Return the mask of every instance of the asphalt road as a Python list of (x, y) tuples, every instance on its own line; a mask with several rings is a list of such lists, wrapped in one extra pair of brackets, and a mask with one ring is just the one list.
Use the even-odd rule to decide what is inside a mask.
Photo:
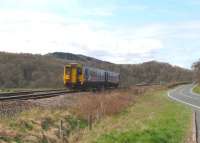
[(169, 91), (169, 92), (168, 96), (172, 99), (182, 103), (186, 104), (191, 107), (192, 107), (192, 108), (196, 113), (197, 130), (197, 137), (198, 143), (200, 143), (200, 95), (196, 94), (192, 92), (192, 88), (195, 86), (191, 84), (189, 85), (185, 85), (179, 86), (179, 87), (174, 89), (174, 90)]

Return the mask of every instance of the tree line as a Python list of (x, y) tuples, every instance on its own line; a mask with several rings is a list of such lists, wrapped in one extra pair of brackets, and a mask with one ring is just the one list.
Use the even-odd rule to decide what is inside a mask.
[[(186, 81), (191, 81), (193, 75), (192, 71), (175, 66), (173, 66), (167, 63), (162, 63), (154, 61), (144, 63), (140, 64), (134, 64), (120, 65), (102, 61), (89, 57), (81, 55), (75, 55), (80, 57), (75, 59), (71, 54), (69, 59), (66, 58), (70, 56), (64, 56), (62, 53), (62, 58), (54, 54), (43, 55), (23, 54), (17, 54), (0, 52), (0, 88), (50, 88), (63, 87), (63, 83), (62, 79), (63, 73), (63, 68), (65, 64), (73, 62), (77, 62), (86, 65), (113, 71), (120, 72), (121, 78), (121, 86), (127, 86), (144, 83), (149, 83), (147, 84), (156, 83), (164, 83)], [(82, 60), (83, 58), (88, 60)]]
[(200, 60), (199, 60), (193, 64), (192, 68), (194, 72), (194, 81), (200, 83)]

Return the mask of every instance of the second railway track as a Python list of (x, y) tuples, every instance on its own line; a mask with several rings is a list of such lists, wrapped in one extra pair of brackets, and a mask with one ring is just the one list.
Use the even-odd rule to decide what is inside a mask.
[(53, 90), (37, 91), (29, 91), (21, 92), (5, 93), (1, 93), (0, 96), (0, 101), (4, 101), (17, 100), (26, 100), (35, 99), (48, 98), (61, 95), (69, 93), (74, 93), (79, 91), (71, 90), (61, 89), (63, 90)]
[(8, 97), (7, 96), (19, 95), (23, 95), (37, 93), (42, 93), (49, 92), (58, 91), (67, 90), (65, 89), (53, 89), (49, 90), (35, 90), (25, 91), (11, 92), (0, 93), (0, 97), (6, 97), (4, 96)]

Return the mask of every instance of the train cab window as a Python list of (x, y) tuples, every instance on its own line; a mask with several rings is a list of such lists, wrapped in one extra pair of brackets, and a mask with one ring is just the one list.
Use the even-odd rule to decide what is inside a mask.
[(71, 72), (71, 68), (70, 67), (66, 67), (65, 70), (66, 70), (66, 74), (68, 74), (68, 76)]

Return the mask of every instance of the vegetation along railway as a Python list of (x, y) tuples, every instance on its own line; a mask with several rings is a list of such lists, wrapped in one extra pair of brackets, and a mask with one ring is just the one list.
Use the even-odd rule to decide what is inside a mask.
[(35, 99), (48, 98), (65, 94), (69, 93), (73, 93), (83, 91), (81, 90), (102, 89), (116, 88), (119, 86), (120, 78), (120, 74), (118, 73), (104, 70), (91, 67), (88, 67), (81, 64), (71, 63), (73, 64), (67, 64), (64, 68), (64, 73), (63, 77), (64, 85), (68, 88), (62, 89), (46, 90), (24, 91), (18, 92), (4, 93), (0, 93), (0, 101), (17, 100), (24, 100)]

